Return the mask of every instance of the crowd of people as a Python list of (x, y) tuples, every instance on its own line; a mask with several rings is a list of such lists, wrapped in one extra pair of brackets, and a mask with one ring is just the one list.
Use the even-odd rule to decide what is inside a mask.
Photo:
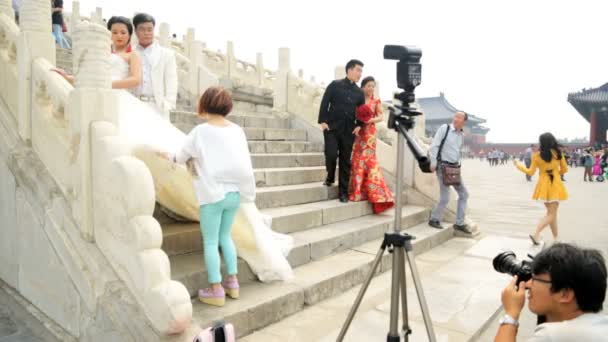
[[(490, 166), (506, 165), (508, 162), (512, 157), (507, 153), (503, 150), (500, 150), (495, 148), (491, 150), (485, 155), (485, 156)], [(481, 158), (482, 160), (483, 158), (483, 153), (480, 154)]]
[(596, 181), (603, 182), (608, 176), (608, 145), (602, 149), (598, 147), (598, 149), (591, 147), (566, 150), (565, 153), (570, 167), (584, 167), (584, 182), (592, 182)]

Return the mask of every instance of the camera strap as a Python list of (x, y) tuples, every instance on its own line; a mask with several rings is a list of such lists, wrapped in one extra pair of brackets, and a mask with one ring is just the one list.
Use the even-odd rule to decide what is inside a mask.
[(441, 156), (442, 150), (448, 135), (450, 130), (450, 125), (448, 124), (446, 124), (446, 132), (440, 144), (439, 149), (437, 155), (437, 159), (439, 165), (442, 161)]

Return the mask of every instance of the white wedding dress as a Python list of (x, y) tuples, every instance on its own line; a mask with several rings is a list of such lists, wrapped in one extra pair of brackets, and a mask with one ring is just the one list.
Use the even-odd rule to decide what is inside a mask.
[[(153, 105), (140, 101), (127, 91), (119, 91), (119, 133), (131, 146), (133, 155), (144, 162), (150, 170), (154, 179), (157, 201), (172, 212), (194, 221), (199, 221), (199, 207), (192, 184), (192, 177), (185, 166), (172, 163), (159, 156), (156, 152), (176, 152), (181, 146), (186, 135), (161, 117)], [(287, 235), (277, 233), (271, 230), (271, 217), (261, 214), (253, 202), (242, 202), (233, 226), (232, 236), (237, 248), (238, 255), (246, 261), (261, 281), (266, 282), (277, 280), (290, 280), (293, 276), (293, 272), (286, 258), (293, 246), (293, 238)], [(121, 56), (112, 53), (111, 58), (112, 80), (126, 79), (129, 74), (129, 65)]]

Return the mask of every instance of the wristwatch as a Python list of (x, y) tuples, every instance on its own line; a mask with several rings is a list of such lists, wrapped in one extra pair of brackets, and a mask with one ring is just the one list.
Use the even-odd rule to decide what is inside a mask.
[(505, 314), (499, 321), (500, 325), (504, 325), (506, 324), (513, 325), (517, 327), (519, 326), (519, 322), (508, 314)]

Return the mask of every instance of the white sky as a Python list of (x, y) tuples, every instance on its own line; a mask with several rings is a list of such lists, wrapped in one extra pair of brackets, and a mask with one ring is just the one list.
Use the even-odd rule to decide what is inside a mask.
[[(206, 42), (209, 49), (225, 51), (227, 40), (234, 40), (236, 57), (253, 63), (257, 52), (264, 52), (264, 63), (270, 69), (276, 68), (278, 47), (291, 47), (291, 66), (293, 71), (303, 68), (307, 79), (313, 74), (319, 82), (333, 79), (335, 66), (344, 64), (351, 58), (359, 58), (365, 63), (364, 74), (374, 76), (379, 80), (382, 98), (391, 97), (395, 84), (395, 62), (382, 60), (383, 44), (417, 45), (423, 49), (422, 85), (417, 89), (417, 97), (437, 96), (443, 90), (453, 106), (489, 120), (486, 125), (491, 128), (488, 139), (493, 142), (521, 142), (536, 141), (540, 133), (551, 131), (561, 138), (588, 137), (589, 125), (566, 101), (568, 92), (599, 86), (608, 81), (608, 46), (606, 37), (608, 0), (553, 1), (533, 0), (490, 1), (486, 0), (427, 0), (409, 1), (309, 0), (303, 1), (275, 0), (201, 1), (191, 0), (153, 1), (131, 0), (81, 0), (81, 14), (89, 13), (97, 6), (103, 7), (104, 19), (114, 15), (132, 16), (135, 11), (148, 12), (156, 17), (157, 21), (171, 23), (171, 30), (181, 38), (188, 26), (196, 28), (196, 38)], [(66, 10), (72, 4), (66, 0)]]

